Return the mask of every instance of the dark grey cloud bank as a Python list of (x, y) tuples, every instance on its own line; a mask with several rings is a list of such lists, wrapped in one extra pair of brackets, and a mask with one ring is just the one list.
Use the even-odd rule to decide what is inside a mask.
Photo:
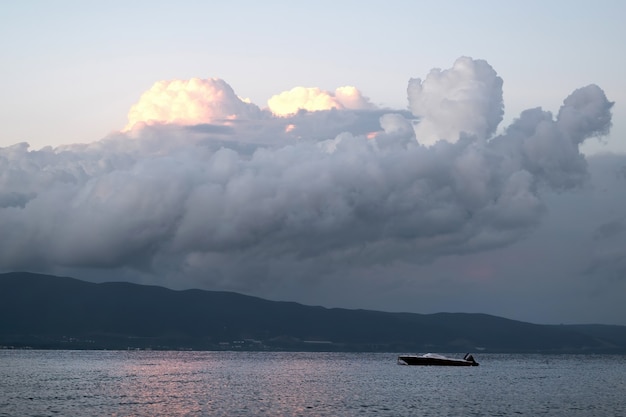
[[(156, 125), (113, 135), (95, 143), (31, 150), (26, 143), (0, 149), (0, 269), (41, 271), (95, 280), (125, 280), (173, 287), (235, 290), (264, 297), (327, 305), (413, 311), (479, 311), (542, 322), (570, 316), (579, 321), (624, 322), (625, 312), (610, 289), (626, 289), (626, 221), (623, 214), (626, 158), (619, 156), (586, 158), (578, 151), (582, 141), (609, 133), (612, 104), (596, 84), (577, 89), (565, 99), (556, 116), (539, 108), (526, 110), (498, 136), (492, 136), (503, 115), (502, 81), (485, 61), (461, 58), (450, 71), (433, 70), (424, 80), (411, 79), (408, 90), (410, 112), (377, 109), (305, 112), (281, 119), (261, 110), (252, 117), (194, 126)], [(563, 217), (570, 221), (537, 243), (546, 257), (534, 261), (555, 267), (544, 271), (538, 265), (514, 261), (529, 243)], [(560, 203), (568, 200), (589, 205), (603, 185), (615, 199), (606, 198), (606, 206), (617, 210), (610, 215), (575, 210)], [(576, 315), (574, 305), (593, 293), (605, 310)], [(567, 255), (581, 251), (566, 234), (568, 227), (581, 231), (575, 237), (591, 243), (582, 259), (573, 260)], [(554, 311), (544, 306), (562, 294), (571, 297)], [(526, 295), (527, 302), (510, 302)], [(433, 141), (434, 134), (447, 140)]]

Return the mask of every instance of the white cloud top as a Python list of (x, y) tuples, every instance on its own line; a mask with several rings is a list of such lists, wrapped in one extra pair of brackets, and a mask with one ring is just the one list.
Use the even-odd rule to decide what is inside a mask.
[(408, 97), (410, 110), (420, 121), (415, 128), (417, 139), (421, 144), (430, 145), (441, 139), (456, 143), (462, 133), (485, 139), (494, 133), (503, 116), (502, 80), (486, 61), (462, 57), (455, 62), (452, 68), (446, 70), (432, 69), (424, 81), (419, 78), (411, 79), (408, 86)]
[(363, 96), (359, 90), (352, 86), (344, 86), (336, 89), (334, 93), (317, 88), (297, 87), (273, 96), (268, 101), (268, 106), (272, 113), (278, 116), (286, 116), (296, 114), (299, 110), (316, 111), (336, 109), (347, 109), (355, 110), (362, 109), (373, 109), (375, 106), (368, 101), (370, 100)]
[(138, 124), (175, 124), (188, 125), (217, 122), (241, 118), (257, 118), (260, 112), (258, 107), (239, 98), (225, 81), (217, 78), (203, 79), (193, 78), (188, 80), (159, 81), (143, 94), (137, 103), (132, 106), (128, 114), (128, 123), (124, 130), (130, 130)]

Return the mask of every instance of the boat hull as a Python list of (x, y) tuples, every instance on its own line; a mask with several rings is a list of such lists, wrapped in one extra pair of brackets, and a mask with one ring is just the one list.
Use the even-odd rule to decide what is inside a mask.
[(463, 359), (458, 359), (439, 357), (425, 356), (407, 355), (397, 357), (399, 364), (423, 366), (477, 366), (479, 365), (470, 355), (469, 360)]

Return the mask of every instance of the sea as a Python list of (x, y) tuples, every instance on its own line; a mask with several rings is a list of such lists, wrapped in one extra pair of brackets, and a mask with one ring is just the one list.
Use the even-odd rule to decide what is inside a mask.
[[(473, 354), (480, 367), (429, 367), (398, 365), (397, 356), (408, 352), (386, 353), (341, 353), (121, 351), (0, 350), (0, 416), (519, 416), (626, 416), (626, 355)], [(446, 354), (461, 358), (462, 354)]]

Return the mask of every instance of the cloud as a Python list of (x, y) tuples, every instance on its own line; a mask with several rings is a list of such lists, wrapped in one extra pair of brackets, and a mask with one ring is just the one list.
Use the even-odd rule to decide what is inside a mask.
[(420, 121), (415, 128), (417, 138), (420, 143), (430, 145), (441, 139), (456, 142), (462, 133), (483, 138), (487, 138), (494, 133), (503, 116), (502, 80), (486, 61), (462, 57), (455, 62), (452, 68), (445, 70), (433, 69), (423, 81), (419, 78), (410, 79), (408, 87), (409, 108)]
[(159, 81), (141, 96), (138, 102), (132, 106), (128, 114), (128, 123), (124, 130), (129, 130), (138, 124), (172, 123), (184, 125), (202, 124), (241, 118), (252, 119), (260, 117), (261, 111), (257, 106), (239, 98), (225, 81), (217, 78), (203, 79), (194, 78), (187, 80)]
[(10, 192), (0, 192), (0, 208), (17, 207), (25, 208), (24, 207), (28, 201), (35, 197), (35, 194), (27, 194), (19, 192), (12, 191)]
[(494, 147), (508, 157), (511, 163), (522, 166), (542, 182), (556, 189), (568, 189), (580, 184), (587, 176), (586, 160), (579, 150), (579, 145), (588, 138), (606, 134), (611, 126), (611, 108), (613, 103), (608, 101), (603, 91), (597, 85), (590, 85), (576, 90), (565, 99), (555, 120), (551, 113), (538, 108), (526, 110), (507, 128), (505, 134), (493, 139)]
[(337, 109), (341, 110), (346, 109), (357, 110), (374, 109), (375, 107), (367, 98), (363, 96), (359, 90), (352, 86), (344, 86), (336, 89), (334, 93), (322, 90), (316, 87), (296, 87), (292, 89), (273, 96), (268, 101), (268, 107), (273, 114), (280, 116), (286, 116), (296, 114), (299, 110), (314, 111)]
[[(592, 214), (595, 224), (590, 242), (589, 257), (585, 271), (587, 275), (593, 277), (597, 280), (611, 281), (620, 280), (626, 284), (626, 214), (623, 209), (626, 205), (626, 176), (622, 175), (626, 167), (626, 157), (620, 157), (609, 155), (604, 155), (596, 158), (592, 167), (592, 173), (599, 186), (593, 190), (592, 200), (595, 206), (600, 207), (602, 211)], [(600, 211), (597, 207), (594, 211)]]
[[(316, 95), (334, 99), (342, 106), (275, 117), (238, 98), (231, 87), (220, 79), (157, 82), (128, 113), (132, 132), (120, 132), (95, 143), (31, 151), (25, 143), (0, 149), (0, 231), (0, 270), (26, 269), (53, 272), (89, 271), (93, 276), (113, 273), (175, 287), (188, 286), (237, 290), (261, 294), (277, 288), (307, 288), (311, 283), (371, 268), (382, 271), (389, 265), (429, 263), (447, 256), (476, 253), (513, 244), (528, 236), (540, 223), (546, 212), (544, 193), (580, 188), (588, 179), (587, 162), (577, 147), (588, 138), (608, 133), (611, 124), (611, 104), (595, 84), (576, 90), (565, 100), (556, 118), (539, 108), (525, 111), (500, 135), (491, 137), (502, 117), (501, 80), (485, 61), (460, 58), (449, 71), (433, 70), (424, 81), (409, 81), (409, 99), (412, 113), (371, 108), (355, 88)], [(285, 102), (306, 103), (288, 93)]]

